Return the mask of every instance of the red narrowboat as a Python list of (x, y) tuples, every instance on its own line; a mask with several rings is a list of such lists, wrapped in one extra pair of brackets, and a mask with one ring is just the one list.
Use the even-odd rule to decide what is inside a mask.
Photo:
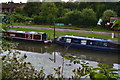
[(33, 32), (21, 31), (9, 30), (7, 31), (2, 31), (2, 36), (5, 37), (9, 37), (7, 38), (11, 37), (17, 39), (23, 39), (28, 40), (41, 41), (46, 41), (47, 35), (46, 33), (42, 32)]

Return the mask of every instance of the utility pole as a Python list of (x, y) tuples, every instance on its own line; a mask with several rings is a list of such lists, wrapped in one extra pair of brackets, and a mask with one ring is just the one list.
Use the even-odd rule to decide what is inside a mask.
[(54, 42), (55, 40), (55, 21), (54, 23)]
[[(55, 48), (55, 44), (54, 46), (54, 64), (56, 61), (56, 57)], [(55, 21), (54, 23), (54, 43), (55, 41)]]

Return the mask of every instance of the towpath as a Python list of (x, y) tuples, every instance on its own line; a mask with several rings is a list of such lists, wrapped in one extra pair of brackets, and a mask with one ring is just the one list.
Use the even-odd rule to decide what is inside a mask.
[[(103, 32), (93, 31), (81, 30), (69, 29), (57, 28), (54, 29), (57, 31), (65, 31), (74, 32), (87, 33), (100, 34), (111, 35), (113, 33), (107, 32)], [(12, 26), (18, 28), (23, 28), (34, 29), (47, 30), (55, 30), (52, 28), (39, 27), (27, 26)]]

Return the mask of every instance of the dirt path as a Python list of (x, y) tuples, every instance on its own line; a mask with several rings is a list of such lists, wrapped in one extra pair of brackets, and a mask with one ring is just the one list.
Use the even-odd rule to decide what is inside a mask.
[[(65, 31), (74, 32), (87, 33), (100, 34), (111, 35), (113, 33), (108, 32), (104, 32), (92, 31), (80, 30), (68, 29), (56, 28), (54, 29), (57, 31)], [(14, 26), (12, 27), (23, 28), (34, 29), (47, 30), (55, 30), (52, 28), (39, 27), (27, 26)]]

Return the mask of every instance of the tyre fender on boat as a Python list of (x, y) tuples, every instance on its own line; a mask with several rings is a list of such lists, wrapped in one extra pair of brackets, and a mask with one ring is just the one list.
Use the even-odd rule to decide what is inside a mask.
[(46, 44), (47, 45), (52, 43), (52, 40), (47, 40), (43, 42), (45, 43), (43, 44)]

